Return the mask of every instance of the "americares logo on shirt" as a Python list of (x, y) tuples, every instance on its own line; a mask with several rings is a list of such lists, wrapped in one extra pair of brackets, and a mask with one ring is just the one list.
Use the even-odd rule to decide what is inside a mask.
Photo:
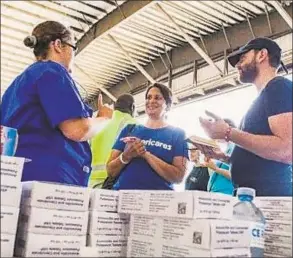
[(172, 146), (167, 144), (163, 143), (162, 142), (153, 140), (151, 138), (147, 140), (142, 140), (143, 144), (146, 145), (158, 147), (171, 151), (172, 150)]

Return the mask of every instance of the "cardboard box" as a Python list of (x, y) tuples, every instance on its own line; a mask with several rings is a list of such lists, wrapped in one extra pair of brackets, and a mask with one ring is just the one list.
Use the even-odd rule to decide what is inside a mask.
[(281, 257), (292, 257), (292, 243), (290, 244), (284, 244), (276, 243), (278, 244), (273, 243), (269, 243), (265, 242), (264, 253), (267, 255), (271, 255), (267, 257), (272, 257), (272, 255), (277, 255), (278, 255)]
[(75, 236), (69, 235), (65, 236), (61, 235), (53, 235), (37, 234), (30, 233), (26, 234), (17, 234), (15, 253), (17, 256), (24, 257), (80, 257), (80, 248), (86, 246), (86, 236)]
[(193, 196), (191, 192), (160, 191), (130, 190), (120, 190), (119, 193), (118, 212), (122, 213), (139, 214), (160, 216), (177, 217), (181, 217), (192, 218), (193, 212)]
[(16, 234), (17, 225), (18, 221), (19, 212), (19, 208), (10, 206), (1, 206), (1, 233)]
[(154, 238), (158, 241), (164, 240), (169, 242), (201, 249), (241, 248), (245, 248), (250, 246), (251, 237), (250, 239), (251, 223), (243, 221), (226, 221), (202, 219), (174, 218), (165, 218), (137, 215), (132, 215), (130, 222), (130, 237), (134, 238), (142, 236)]
[(15, 234), (3, 234), (1, 231), (1, 257), (13, 257), (14, 246), (15, 240)]
[(22, 193), (21, 204), (23, 205), (51, 209), (69, 210), (76, 211), (87, 211), (89, 206), (90, 188), (76, 186), (53, 183), (31, 181), (29, 182), (22, 182)]
[(1, 180), (2, 182), (2, 177), (9, 177), (10, 179), (10, 181), (18, 182), (22, 181), (21, 180), (25, 158), (1, 155)]
[(21, 195), (21, 182), (16, 182), (18, 181), (12, 179), (10, 178), (12, 177), (4, 175), (6, 176), (1, 176), (1, 183), (0, 187), (1, 191), (1, 205), (6, 206), (19, 207), (20, 203)]
[(266, 222), (266, 228), (265, 230), (269, 232), (279, 231), (284, 232), (288, 232), (292, 234), (292, 221), (282, 221), (274, 220), (270, 220)]
[(106, 212), (95, 211), (91, 211), (90, 213), (89, 220), (89, 224), (88, 233), (94, 235), (128, 235), (129, 231), (129, 226), (130, 216), (127, 214), (122, 214)]
[(229, 220), (232, 219), (233, 215), (233, 206), (235, 203), (235, 198), (231, 196), (225, 194), (200, 191), (189, 191), (193, 193), (194, 205), (193, 218), (202, 219), (200, 218), (207, 219), (225, 219)]
[(118, 208), (118, 201), (119, 193), (118, 191), (102, 189), (93, 189), (91, 190), (90, 203), (90, 210), (94, 210), (110, 212), (117, 212)]
[(93, 235), (88, 235), (87, 238), (87, 246), (97, 248), (98, 254), (101, 257), (126, 257), (127, 249), (127, 237), (125, 236), (113, 236)]
[(42, 234), (67, 235), (86, 235), (87, 231), (88, 219), (88, 212), (75, 211), (53, 210), (41, 208), (29, 207), (28, 206), (21, 208), (20, 213), (19, 224), (18, 226), (20, 231), (26, 231), (31, 233)]
[(292, 195), (291, 197), (287, 196), (289, 197), (255, 197), (255, 198), (254, 202), (256, 206), (262, 210), (262, 209), (275, 210), (287, 210), (292, 211)]

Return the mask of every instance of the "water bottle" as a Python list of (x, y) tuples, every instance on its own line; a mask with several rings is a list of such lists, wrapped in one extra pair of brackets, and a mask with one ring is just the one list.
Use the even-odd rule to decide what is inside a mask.
[(247, 221), (251, 222), (251, 246), (250, 244), (251, 257), (264, 257), (264, 238), (265, 222), (265, 218), (261, 211), (257, 208), (253, 202), (255, 195), (255, 189), (242, 187), (237, 189), (237, 195), (239, 202), (234, 205), (233, 210), (233, 216), (235, 219)]

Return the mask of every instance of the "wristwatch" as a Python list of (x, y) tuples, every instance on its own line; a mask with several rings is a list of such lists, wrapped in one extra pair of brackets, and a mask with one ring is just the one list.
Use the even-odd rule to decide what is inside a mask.
[(128, 164), (129, 162), (128, 160), (128, 162), (123, 160), (123, 156), (122, 158), (123, 153), (123, 151), (119, 156), (119, 160), (120, 160), (122, 164)]

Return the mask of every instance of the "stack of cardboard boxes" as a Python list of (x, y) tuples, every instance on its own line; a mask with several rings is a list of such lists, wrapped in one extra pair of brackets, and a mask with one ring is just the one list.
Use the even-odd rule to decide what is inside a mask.
[(237, 221), (232, 219), (233, 211), (234, 198), (227, 195), (210, 193), (198, 191), (177, 192), (169, 191), (120, 191), (118, 212), (127, 213), (131, 214), (130, 227), (127, 256), (130, 257), (238, 257), (250, 257), (250, 223), (242, 221)]
[(94, 257), (125, 257), (127, 250), (127, 237), (129, 230), (129, 215), (117, 213), (118, 199), (118, 192), (116, 191), (99, 189), (93, 189), (91, 194), (90, 203), (90, 209), (87, 242), (88, 247), (83, 250), (82, 256), (87, 257), (93, 256)]
[(292, 197), (256, 197), (255, 202), (256, 206), (260, 208), (264, 215), (266, 219), (265, 240), (265, 248), (264, 252), (266, 257), (292, 257)]
[(22, 183), (22, 192), (20, 213), (19, 217), (15, 248), (15, 255), (23, 257), (72, 257), (80, 255), (80, 248), (86, 245), (86, 238), (88, 219), (88, 208), (90, 192), (88, 188), (33, 181), (35, 182), (26, 182)]
[(21, 195), (21, 178), (24, 164), (25, 160), (24, 158), (5, 156), (1, 155), (1, 257), (12, 257), (14, 248), (15, 237), (17, 228), (17, 224), (19, 213), (19, 207)]

